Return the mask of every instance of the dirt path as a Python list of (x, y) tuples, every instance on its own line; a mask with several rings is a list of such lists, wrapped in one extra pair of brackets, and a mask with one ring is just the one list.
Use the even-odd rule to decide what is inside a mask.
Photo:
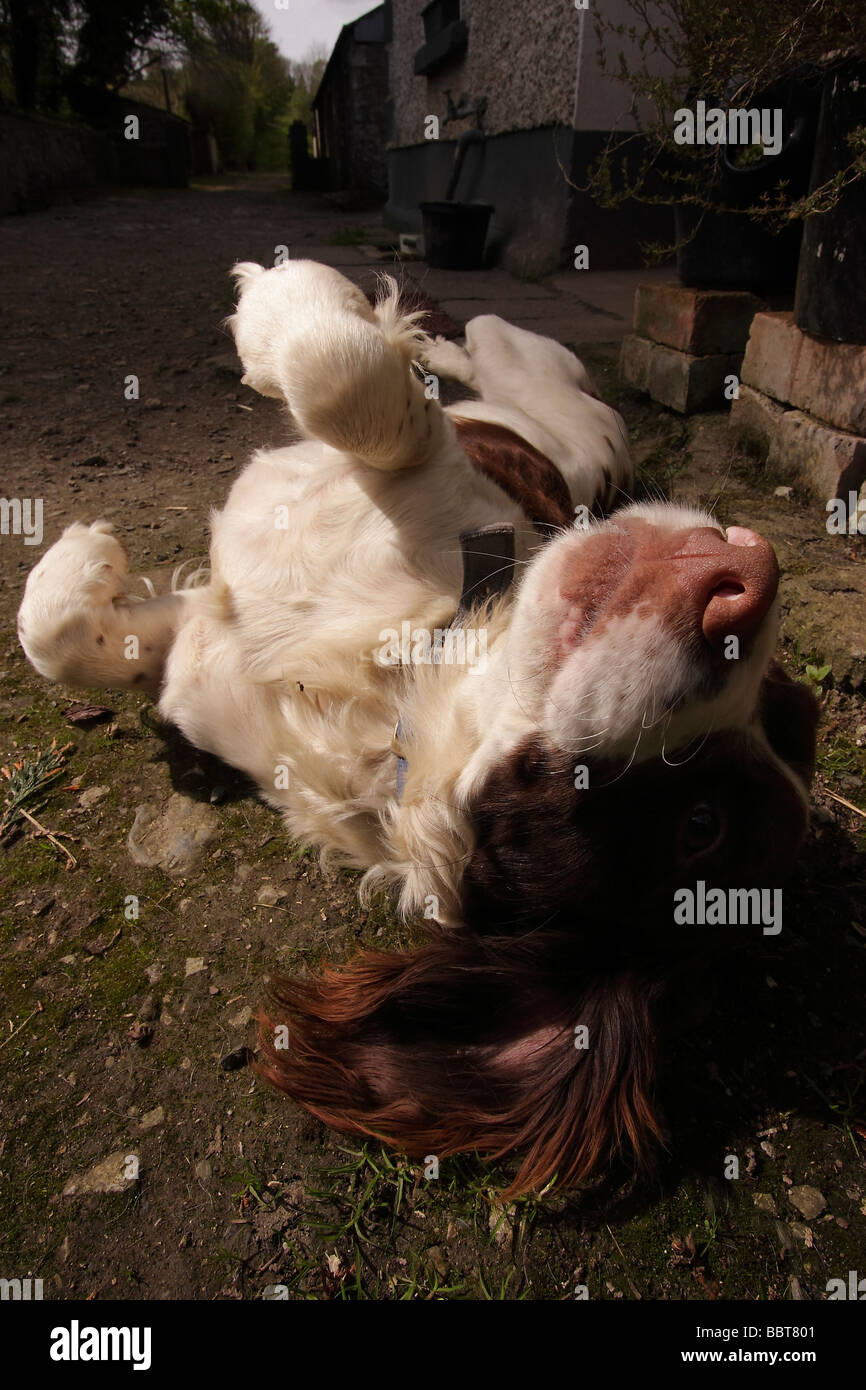
[[(705, 987), (671, 1001), (683, 1029), (666, 1095), (673, 1147), (657, 1185), (630, 1188), (623, 1172), (593, 1193), (497, 1206), (498, 1173), (478, 1159), (444, 1164), (438, 1181), (375, 1146), (341, 1141), (254, 1082), (244, 1063), (264, 974), (276, 967), (342, 957), (359, 941), (393, 945), (407, 938), (384, 903), (361, 913), (351, 874), (327, 882), (304, 847), (286, 845), (276, 819), (235, 775), (155, 728), (136, 697), (92, 695), (114, 714), (88, 726), (70, 725), (63, 712), (80, 694), (48, 686), (27, 667), (13, 631), (25, 575), (44, 547), (0, 536), (3, 583), (0, 655), (1, 765), (68, 743), (65, 771), (37, 814), (78, 862), (67, 871), (62, 849), (28, 830), (0, 846), (3, 891), (0, 942), (0, 1277), (43, 1276), (50, 1297), (258, 1297), (270, 1284), (321, 1297), (570, 1297), (581, 1282), (593, 1298), (823, 1297), (827, 1279), (863, 1265), (864, 1225), (862, 996), (866, 964), (866, 822), (825, 792), (866, 807), (866, 710), (862, 697), (866, 540), (828, 537), (820, 508), (797, 494), (782, 498), (728, 449), (722, 417), (684, 425), (617, 386), (611, 349), (593, 348), (592, 361), (631, 425), (645, 480), (681, 495), (722, 493), (722, 519), (763, 529), (781, 553), (786, 646), (792, 670), (829, 663), (818, 814), (799, 880), (785, 896), (786, 932), (747, 962), (735, 961)], [(364, 220), (256, 180), (249, 185), (103, 199), (0, 223), (0, 258), (6, 268), (2, 377), (4, 496), (44, 500), (44, 545), (72, 519), (110, 518), (124, 535), (133, 567), (164, 588), (176, 563), (205, 553), (207, 518), (252, 450), (286, 437), (279, 407), (240, 386), (222, 321), (233, 305), (227, 271), (234, 259), (272, 260), (278, 244), (372, 278), (353, 243)], [(202, 857), (183, 879), (133, 861), (126, 840), (140, 806), (160, 814), (174, 793), (212, 836)], [(741, 1180), (724, 1181), (724, 1155), (740, 1156)], [(128, 377), (138, 377), (139, 399), (124, 398)]]

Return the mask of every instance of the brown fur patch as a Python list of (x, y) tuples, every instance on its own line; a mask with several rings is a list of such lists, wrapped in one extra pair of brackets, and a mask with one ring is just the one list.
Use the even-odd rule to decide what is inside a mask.
[(571, 526), (574, 521), (574, 513), (568, 488), (563, 477), (555, 463), (520, 436), (506, 427), (488, 422), (453, 418), (461, 446), (475, 467), (503, 489), (524, 511), (536, 529), (545, 532)]

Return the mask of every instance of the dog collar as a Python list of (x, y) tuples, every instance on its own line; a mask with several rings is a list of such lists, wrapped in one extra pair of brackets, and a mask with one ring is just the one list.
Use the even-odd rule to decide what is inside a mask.
[[(461, 596), (455, 616), (449, 627), (457, 624), (471, 608), (489, 602), (505, 593), (513, 581), (515, 565), (515, 544), (514, 527), (509, 524), (495, 524), (460, 533), (463, 573)], [(397, 799), (401, 800), (408, 772), (408, 762), (403, 752), (404, 732), (402, 717), (397, 717), (391, 747), (397, 758), (396, 783)]]

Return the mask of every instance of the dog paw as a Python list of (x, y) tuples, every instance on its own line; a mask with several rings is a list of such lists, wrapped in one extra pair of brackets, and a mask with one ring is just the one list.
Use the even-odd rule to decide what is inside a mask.
[(25, 594), (57, 609), (75, 609), (87, 604), (108, 604), (125, 595), (128, 581), (128, 563), (125, 549), (108, 522), (98, 521), (89, 526), (77, 522), (66, 528), (62, 536), (45, 554), (28, 578)]
[(468, 353), (456, 343), (438, 336), (425, 346), (421, 355), (425, 366), (436, 375), (461, 382), (466, 385), (471, 385), (473, 377), (472, 361)]

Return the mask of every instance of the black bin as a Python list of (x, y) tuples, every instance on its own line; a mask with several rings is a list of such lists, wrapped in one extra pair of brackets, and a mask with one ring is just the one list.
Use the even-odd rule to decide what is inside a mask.
[(430, 267), (457, 270), (474, 270), (482, 268), (485, 242), (489, 220), (494, 210), (493, 205), (482, 203), (462, 203), (454, 201), (421, 202), (426, 261)]

